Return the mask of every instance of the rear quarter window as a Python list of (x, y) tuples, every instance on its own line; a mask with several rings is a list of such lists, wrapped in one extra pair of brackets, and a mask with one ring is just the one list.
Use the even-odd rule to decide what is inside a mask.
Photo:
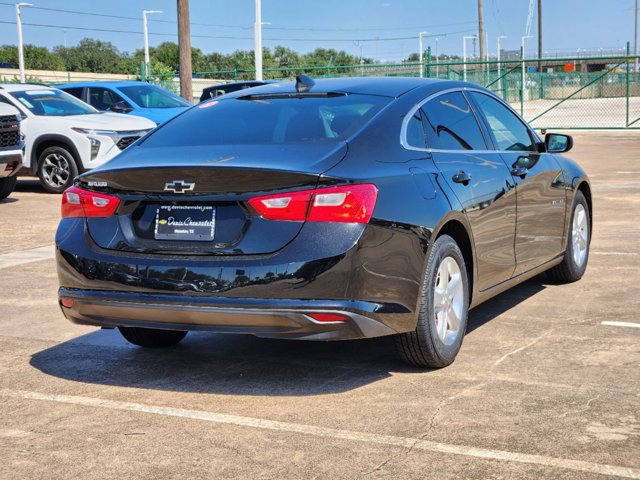
[(468, 102), (460, 92), (452, 92), (440, 95), (427, 102), (423, 107), (425, 115), (425, 127), (428, 146), (435, 149), (452, 150), (485, 150), (487, 146), (477, 120)]

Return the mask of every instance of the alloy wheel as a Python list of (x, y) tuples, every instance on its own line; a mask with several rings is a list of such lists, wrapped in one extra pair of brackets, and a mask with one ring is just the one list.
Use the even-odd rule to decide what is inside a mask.
[(71, 167), (68, 160), (60, 154), (56, 153), (51, 153), (44, 158), (42, 169), (42, 177), (45, 182), (52, 187), (59, 188), (67, 184), (68, 181), (71, 174)]
[(576, 266), (581, 267), (584, 263), (587, 255), (589, 234), (588, 229), (588, 222), (586, 210), (582, 204), (578, 203), (576, 206), (574, 211), (572, 228), (573, 260)]
[(441, 261), (437, 271), (436, 282), (434, 292), (434, 307), (436, 331), (441, 341), (446, 345), (452, 345), (461, 333), (461, 321), (464, 311), (464, 291), (460, 268), (458, 264), (454, 258), (448, 256)]

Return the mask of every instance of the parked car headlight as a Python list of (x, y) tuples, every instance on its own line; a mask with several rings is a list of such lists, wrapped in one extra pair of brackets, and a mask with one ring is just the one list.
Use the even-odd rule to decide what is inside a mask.
[(95, 129), (79, 128), (75, 127), (71, 129), (78, 133), (84, 134), (88, 136), (103, 136), (111, 138), (115, 143), (117, 140), (120, 136), (117, 131), (103, 130)]
[(72, 128), (73, 131), (87, 135), (90, 142), (91, 148), (91, 160), (95, 160), (98, 155), (101, 145), (101, 141), (95, 136), (103, 136), (111, 138), (114, 143), (117, 143), (118, 139), (118, 133), (114, 131), (102, 130), (90, 129), (76, 128)]

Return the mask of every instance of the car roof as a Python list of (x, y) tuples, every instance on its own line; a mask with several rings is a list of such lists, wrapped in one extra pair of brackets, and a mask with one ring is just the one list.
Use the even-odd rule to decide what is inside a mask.
[(10, 92), (21, 91), (37, 89), (57, 89), (57, 87), (53, 87), (48, 85), (34, 84), (26, 84), (6, 83), (2, 83), (0, 86), (0, 90), (2, 90)]
[(69, 88), (78, 87), (83, 87), (100, 86), (109, 87), (107, 86), (116, 87), (123, 87), (140, 85), (142, 84), (151, 85), (145, 82), (130, 80), (109, 80), (107, 81), (95, 81), (75, 82), (59, 85), (60, 88), (71, 87)]
[[(434, 86), (438, 89), (452, 88), (460, 86), (461, 82), (410, 77), (350, 77), (346, 78), (314, 79), (315, 85), (308, 91), (313, 92), (337, 92), (355, 94), (363, 94), (393, 97), (398, 97), (410, 91), (420, 87)], [(256, 94), (284, 93), (295, 92), (295, 82), (289, 81), (285, 82), (272, 83), (252, 88), (252, 92)], [(247, 95), (247, 90), (229, 93), (226, 97), (237, 97)]]

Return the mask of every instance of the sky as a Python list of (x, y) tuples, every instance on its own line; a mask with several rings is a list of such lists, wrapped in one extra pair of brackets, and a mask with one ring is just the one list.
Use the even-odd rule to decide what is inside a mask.
[[(302, 53), (318, 48), (333, 48), (380, 61), (398, 61), (418, 51), (418, 33), (425, 30), (433, 36), (424, 37), (424, 46), (441, 55), (462, 53), (463, 36), (477, 33), (477, 0), (262, 0), (264, 47), (282, 45)], [(69, 47), (86, 37), (109, 41), (122, 51), (133, 51), (143, 46), (141, 13), (143, 9), (161, 10), (165, 13), (149, 16), (150, 45), (154, 46), (164, 41), (177, 41), (176, 0), (111, 0), (104, 2), (85, 0), (30, 0), (36, 8), (22, 8), (24, 42), (49, 48), (66, 43)], [(543, 50), (550, 54), (589, 51), (622, 52), (627, 41), (633, 42), (634, 0), (543, 0)], [(190, 0), (192, 46), (199, 48), (205, 53), (253, 49), (254, 0)], [(529, 0), (484, 0), (485, 28), (488, 34), (488, 51), (495, 56), (498, 35), (506, 35), (500, 45), (507, 50), (518, 50), (526, 28)], [(0, 1), (0, 44), (16, 44), (15, 9), (13, 2)], [(525, 50), (533, 55), (537, 47), (537, 39), (531, 38)], [(537, 18), (534, 14), (530, 35), (537, 35)], [(91, 13), (83, 16), (71, 11)], [(67, 10), (69, 12), (51, 11), (45, 9)]]

